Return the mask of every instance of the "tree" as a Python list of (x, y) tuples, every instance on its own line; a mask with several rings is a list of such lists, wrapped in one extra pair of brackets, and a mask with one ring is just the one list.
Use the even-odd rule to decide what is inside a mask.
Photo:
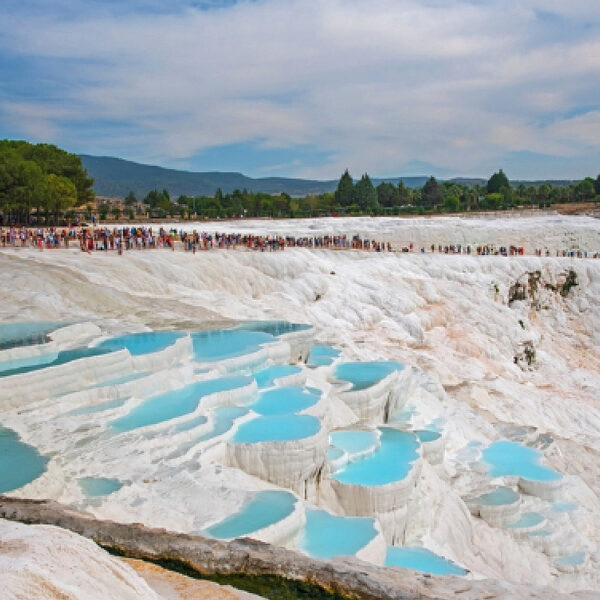
[(377, 191), (378, 201), (381, 206), (387, 207), (391, 207), (395, 206), (399, 204), (399, 194), (398, 189), (391, 183), (387, 182), (383, 182), (378, 185), (376, 189)]
[(578, 183), (575, 189), (579, 199), (583, 201), (588, 200), (594, 195), (595, 187), (595, 181), (591, 177), (587, 177), (582, 181)]
[(497, 192), (495, 193), (487, 194), (484, 199), (482, 203), (482, 208), (487, 209), (495, 210), (496, 209), (501, 208), (504, 198), (501, 193)]
[(538, 189), (538, 198), (539, 202), (541, 202), (545, 204), (548, 200), (550, 196), (550, 194), (552, 190), (551, 186), (547, 183), (543, 183), (545, 184), (540, 185)]
[(45, 175), (53, 174), (70, 179), (77, 189), (77, 203), (81, 204), (94, 200), (94, 194), (92, 189), (93, 179), (89, 178), (87, 172), (82, 166), (80, 157), (50, 144), (33, 144), (23, 141), (2, 140), (0, 144), (0, 155), (9, 149), (15, 151), (22, 160), (29, 160), (37, 163)]
[(159, 192), (155, 189), (149, 192), (144, 199), (143, 202), (153, 208), (157, 207), (163, 199), (162, 195), (158, 193)]
[(352, 204), (354, 188), (354, 184), (347, 168), (339, 180), (335, 196), (336, 203), (342, 206), (348, 206)]
[(398, 183), (398, 191), (399, 205), (404, 206), (410, 204), (412, 201), (412, 194), (410, 189), (406, 186), (401, 179)]
[(74, 184), (69, 178), (52, 174), (46, 176), (46, 185), (48, 197), (48, 210), (54, 213), (56, 221), (58, 218), (58, 214), (74, 206), (77, 202), (77, 189)]
[(354, 188), (353, 198), (355, 203), (359, 206), (361, 210), (372, 209), (378, 207), (378, 197), (375, 189), (368, 174), (364, 173)]
[(444, 198), (443, 205), (443, 211), (451, 213), (455, 213), (459, 211), (460, 204), (458, 196), (453, 195), (449, 195)]
[(99, 210), (98, 208), (100, 218), (102, 221), (106, 220), (108, 214), (109, 208), (108, 204), (107, 203), (103, 203), (99, 206)]
[(426, 208), (436, 208), (441, 200), (441, 196), (440, 187), (435, 177), (431, 176), (429, 180), (425, 183), (422, 189), (421, 200), (421, 204)]
[[(69, 206), (62, 207), (62, 196), (72, 199), (72, 188), (64, 182), (69, 180), (75, 188), (75, 200), (71, 205), (92, 201), (94, 197), (91, 187), (93, 180), (87, 177), (87, 173), (82, 167), (79, 157), (49, 144), (40, 144), (34, 145), (24, 141), (1, 140), (0, 145), (0, 210), (12, 223), (29, 222), (33, 208), (36, 208), (36, 215), (38, 222), (42, 213), (48, 214), (52, 211), (57, 219), (59, 213)], [(50, 176), (60, 178), (60, 186), (55, 179), (49, 180)]]
[(509, 181), (507, 177), (501, 169), (498, 172), (493, 174), (490, 178), (487, 183), (487, 194), (499, 193), (502, 189), (510, 187)]
[(594, 185), (594, 187), (596, 195), (600, 195), (600, 174), (599, 174), (596, 179)]
[(138, 201), (133, 191), (130, 191), (124, 200), (124, 203), (126, 207), (130, 207), (136, 205)]

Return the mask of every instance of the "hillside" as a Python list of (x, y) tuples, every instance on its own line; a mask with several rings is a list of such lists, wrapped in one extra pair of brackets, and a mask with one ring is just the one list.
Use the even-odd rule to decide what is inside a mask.
[[(124, 197), (132, 190), (139, 199), (143, 197), (152, 189), (167, 189), (172, 196), (187, 195), (191, 196), (212, 195), (218, 187), (225, 193), (230, 193), (236, 189), (275, 194), (285, 192), (293, 196), (304, 196), (308, 194), (317, 194), (334, 191), (337, 185), (337, 180), (321, 181), (279, 177), (253, 178), (234, 172), (189, 172), (141, 164), (117, 158), (80, 155), (83, 165), (94, 180), (94, 189), (97, 195), (112, 197)], [(384, 180), (396, 183), (402, 179), (407, 186), (413, 188), (422, 186), (428, 177), (398, 177)], [(373, 179), (374, 185), (378, 185), (384, 179)]]
[[(173, 198), (180, 195), (195, 196), (213, 196), (218, 187), (225, 193), (231, 193), (236, 189), (277, 194), (284, 192), (294, 197), (332, 192), (337, 188), (338, 179), (318, 180), (278, 177), (252, 178), (237, 172), (191, 172), (142, 164), (118, 158), (80, 155), (84, 167), (94, 180), (94, 191), (100, 196), (124, 198), (131, 190), (141, 200), (149, 191), (167, 189)], [(401, 181), (408, 187), (413, 189), (422, 187), (430, 176), (371, 178), (375, 187), (385, 181), (396, 185)], [(555, 186), (566, 186), (575, 182), (566, 180), (540, 181), (520, 181), (511, 181), (511, 185), (516, 187), (520, 184), (539, 186), (543, 183), (549, 183)], [(460, 185), (485, 186), (487, 180), (483, 178), (467, 177), (459, 177), (448, 180)]]

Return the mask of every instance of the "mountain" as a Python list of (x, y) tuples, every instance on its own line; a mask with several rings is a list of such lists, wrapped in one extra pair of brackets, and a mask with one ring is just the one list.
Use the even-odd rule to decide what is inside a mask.
[[(112, 157), (101, 157), (86, 155), (80, 155), (84, 167), (94, 179), (94, 189), (97, 195), (102, 196), (123, 198), (132, 190), (138, 199), (144, 198), (152, 189), (167, 189), (173, 198), (180, 195), (195, 196), (213, 196), (218, 187), (225, 193), (231, 193), (236, 189), (277, 194), (284, 192), (292, 196), (303, 196), (335, 191), (338, 180), (315, 180), (278, 177), (252, 178), (236, 172), (192, 172), (147, 165)], [(429, 176), (372, 178), (372, 182), (375, 187), (382, 182), (389, 182), (397, 185), (400, 180), (409, 188), (422, 188)], [(457, 177), (449, 180), (458, 184), (472, 186), (478, 185), (485, 186), (487, 180), (482, 178)], [(574, 181), (511, 181), (511, 186), (516, 187), (520, 184), (539, 186), (543, 183), (550, 183), (554, 186), (570, 185)]]
[(230, 193), (236, 189), (275, 194), (285, 192), (293, 196), (301, 196), (313, 193), (316, 194), (335, 190), (338, 181), (319, 181), (273, 177), (255, 179), (236, 172), (189, 172), (141, 164), (117, 158), (80, 155), (83, 165), (94, 180), (94, 189), (97, 195), (113, 197), (125, 197), (131, 190), (140, 199), (153, 189), (167, 189), (172, 196), (186, 195), (190, 196), (213, 195), (219, 187), (225, 193)]
[[(94, 189), (97, 195), (124, 198), (131, 190), (140, 199), (146, 196), (149, 191), (167, 189), (173, 198), (180, 195), (197, 196), (205, 195), (212, 196), (219, 187), (225, 193), (230, 193), (236, 189), (275, 194), (285, 192), (293, 196), (304, 196), (308, 194), (317, 194), (334, 191), (337, 187), (338, 179), (325, 181), (278, 177), (252, 178), (236, 172), (190, 172), (147, 165), (112, 157), (99, 157), (87, 155), (80, 155), (84, 167), (94, 179)], [(381, 179), (373, 179), (373, 184), (377, 185), (383, 181), (389, 181), (396, 184), (400, 179), (410, 188), (422, 187), (428, 178), (423, 176)]]

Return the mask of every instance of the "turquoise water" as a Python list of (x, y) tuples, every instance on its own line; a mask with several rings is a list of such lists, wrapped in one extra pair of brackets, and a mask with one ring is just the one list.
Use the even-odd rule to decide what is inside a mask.
[(345, 484), (352, 484), (366, 486), (378, 486), (404, 479), (412, 467), (412, 462), (418, 458), (418, 452), (419, 444), (414, 434), (389, 428), (381, 428), (380, 447), (373, 453), (368, 455), (364, 458), (348, 464), (342, 469), (332, 476), (334, 478)]
[(45, 343), (49, 341), (48, 334), (68, 324), (66, 323), (47, 321), (39, 322), (24, 322), (0, 323), (0, 350), (4, 350), (23, 346), (27, 346)]
[(523, 514), (517, 522), (507, 525), (508, 528), (515, 529), (534, 527), (534, 526), (538, 525), (544, 521), (545, 517), (539, 513), (535, 512), (528, 512)]
[(257, 373), (253, 374), (259, 388), (268, 388), (274, 386), (274, 380), (284, 377), (300, 373), (302, 369), (300, 367), (291, 365), (273, 365), (264, 369)]
[(0, 362), (0, 377), (4, 374), (15, 374), (16, 371), (20, 371), (25, 372), (27, 369), (32, 370), (43, 368), (44, 365), (48, 365), (53, 362), (58, 358), (58, 351), (41, 355), (36, 355)]
[(405, 368), (402, 364), (392, 361), (376, 361), (374, 362), (352, 362), (342, 363), (337, 366), (334, 371), (334, 375), (338, 380), (347, 381), (353, 384), (351, 390), (361, 390), (372, 386), (380, 381), (393, 372)]
[(42, 455), (33, 447), (21, 441), (17, 433), (10, 429), (0, 427), (0, 466), (0, 493), (5, 493), (20, 488), (36, 479), (45, 472), (48, 458)]
[(336, 516), (323, 510), (313, 509), (306, 509), (306, 523), (304, 532), (298, 545), (300, 549), (313, 558), (329, 559), (338, 556), (354, 554), (363, 548), (376, 537), (377, 533), (374, 518)]
[(518, 493), (514, 492), (512, 489), (505, 487), (499, 487), (493, 491), (482, 495), (470, 501), (482, 505), (492, 506), (512, 504), (518, 501), (520, 497)]
[(192, 429), (201, 425), (205, 424), (208, 420), (206, 416), (201, 415), (194, 418), (188, 420), (177, 425), (174, 429), (174, 433), (178, 433)]
[(66, 414), (70, 416), (75, 416), (88, 414), (92, 414), (120, 407), (126, 402), (126, 398), (120, 398), (122, 399), (113, 400), (106, 402), (73, 410)]
[(273, 416), (262, 416), (246, 422), (240, 426), (233, 438), (234, 443), (251, 443), (285, 441), (297, 440), (309, 437), (316, 434), (320, 430), (321, 426), (319, 419), (308, 415), (275, 415)]
[(261, 416), (290, 414), (302, 411), (316, 404), (320, 398), (321, 392), (313, 388), (304, 388), (297, 386), (287, 386), (283, 387), (278, 387), (262, 392), (254, 403), (249, 407)]
[(122, 488), (124, 484), (117, 479), (105, 478), (99, 478), (88, 477), (79, 479), (78, 483), (86, 495), (92, 497), (104, 496), (112, 494)]
[(249, 385), (253, 381), (251, 377), (237, 376), (209, 380), (195, 383), (181, 389), (175, 390), (149, 398), (126, 415), (112, 422), (112, 427), (118, 431), (123, 432), (173, 419), (195, 411), (202, 397), (218, 392), (229, 390)]
[(108, 350), (99, 348), (79, 348), (77, 349), (67, 350), (56, 353), (1, 363), (0, 364), (0, 377), (30, 372), (52, 366), (57, 366), (62, 365), (77, 359), (101, 355), (109, 352)]
[(582, 551), (563, 556), (555, 560), (556, 564), (564, 566), (577, 566), (582, 565), (585, 561), (586, 557), (586, 553)]
[(330, 432), (330, 443), (334, 446), (351, 454), (361, 453), (375, 446), (379, 437), (375, 431), (357, 430), (343, 430)]
[(233, 425), (234, 420), (248, 413), (248, 409), (246, 408), (235, 406), (222, 406), (214, 409), (213, 422), (213, 427), (211, 431), (195, 439), (195, 442), (202, 442), (220, 435), (230, 430)]
[(239, 356), (257, 351), (263, 344), (275, 342), (275, 337), (261, 331), (257, 331), (237, 329), (230, 330), (217, 330), (196, 332), (192, 334), (193, 349), (195, 360), (202, 362), (220, 360)]
[(490, 466), (489, 473), (491, 477), (508, 476), (518, 476), (524, 479), (535, 481), (556, 481), (561, 479), (562, 475), (550, 468), (540, 464), (541, 453), (517, 442), (507, 441), (500, 441), (492, 444), (482, 451), (483, 459)]
[(441, 434), (438, 432), (430, 430), (419, 430), (415, 432), (421, 442), (425, 443), (430, 442), (437, 440), (441, 437)]
[(396, 566), (404, 568), (411, 569), (435, 575), (452, 575), (463, 576), (467, 574), (466, 570), (452, 562), (424, 548), (416, 547), (388, 547), (385, 564), (385, 566)]
[(242, 325), (239, 329), (247, 331), (262, 332), (276, 337), (285, 334), (294, 332), (307, 330), (311, 328), (311, 325), (307, 324), (292, 323), (285, 321), (258, 321), (256, 322), (249, 322)]
[(110, 351), (116, 351), (124, 349), (128, 350), (130, 354), (136, 356), (160, 351), (174, 344), (177, 340), (185, 335), (185, 333), (176, 331), (155, 331), (151, 332), (147, 332), (128, 334), (106, 340), (96, 346)]
[(309, 354), (307, 361), (307, 365), (310, 367), (327, 366), (332, 364), (335, 359), (341, 354), (339, 350), (331, 346), (325, 345), (313, 345)]
[(552, 507), (556, 512), (563, 513), (571, 512), (577, 508), (577, 506), (575, 503), (567, 501), (560, 501), (553, 503)]
[(327, 452), (327, 460), (330, 461), (334, 461), (340, 459), (344, 454), (344, 452), (338, 448), (330, 447)]
[(289, 516), (293, 511), (297, 500), (294, 495), (288, 492), (270, 490), (255, 493), (253, 498), (239, 511), (207, 529), (203, 533), (218, 539), (231, 539), (244, 536), (276, 523)]

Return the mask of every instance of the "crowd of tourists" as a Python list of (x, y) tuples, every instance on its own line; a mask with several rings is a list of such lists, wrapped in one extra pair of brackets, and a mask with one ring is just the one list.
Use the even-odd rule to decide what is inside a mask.
[[(173, 250), (177, 247), (193, 253), (217, 248), (234, 249), (240, 247), (261, 251), (279, 251), (289, 247), (341, 250), (360, 250), (376, 252), (412, 252), (488, 256), (486, 255), (521, 256), (527, 254), (523, 246), (474, 245), (456, 244), (449, 245), (433, 244), (416, 248), (412, 243), (394, 248), (389, 241), (376, 240), (367, 236), (351, 235), (290, 236), (231, 233), (186, 232), (182, 230), (146, 227), (125, 226), (110, 228), (106, 227), (28, 228), (0, 228), (0, 247), (32, 247), (41, 250), (47, 249), (77, 247), (86, 252), (105, 251), (116, 251), (121, 254), (125, 251), (164, 248)], [(532, 252), (537, 256), (555, 256), (585, 258), (600, 258), (600, 252), (567, 249), (555, 250), (537, 248)]]

